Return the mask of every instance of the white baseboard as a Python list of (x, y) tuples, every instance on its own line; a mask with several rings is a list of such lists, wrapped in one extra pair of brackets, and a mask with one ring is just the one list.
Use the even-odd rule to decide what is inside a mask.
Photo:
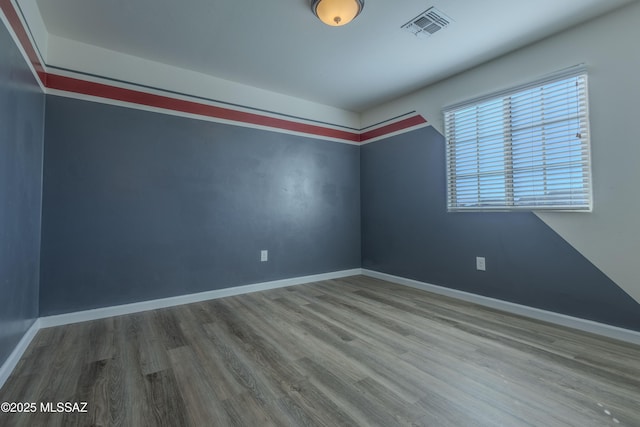
[(45, 328), (87, 321), (157, 309), (237, 295), (320, 281), (362, 274), (361, 268), (285, 279), (227, 288), (184, 295), (114, 306), (48, 316), (40, 318), (40, 327)]
[(202, 301), (296, 285), (363, 274), (361, 268), (311, 275), (227, 288), (134, 303), (43, 317), (36, 319), (5, 362), (0, 367), (0, 388), (3, 386), (31, 342), (40, 329), (128, 314)]
[(575, 329), (634, 344), (640, 345), (640, 332), (617, 327), (589, 320), (574, 317), (488, 297), (405, 278), (362, 268), (363, 275), (430, 292), (443, 295), (511, 313)]
[(202, 301), (308, 283), (362, 274), (371, 277), (447, 296), (531, 318), (580, 330), (631, 343), (640, 345), (640, 332), (630, 330), (522, 305), (418, 281), (371, 270), (358, 268), (354, 269), (279, 280), (179, 296), (109, 307), (37, 318), (0, 368), (0, 388), (2, 387), (39, 330), (44, 328), (122, 315)]
[(21, 358), (40, 328), (40, 319), (35, 319), (35, 320), (6, 360), (0, 367), (0, 389), (1, 389), (18, 363)]

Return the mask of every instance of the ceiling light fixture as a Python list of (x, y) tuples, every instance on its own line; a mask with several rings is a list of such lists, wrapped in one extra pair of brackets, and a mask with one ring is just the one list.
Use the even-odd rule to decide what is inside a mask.
[(324, 23), (330, 26), (342, 26), (352, 21), (362, 10), (364, 6), (364, 0), (313, 0), (311, 8), (314, 14)]

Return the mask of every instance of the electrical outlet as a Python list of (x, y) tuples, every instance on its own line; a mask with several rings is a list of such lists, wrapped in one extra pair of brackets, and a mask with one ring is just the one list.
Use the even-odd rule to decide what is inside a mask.
[(476, 266), (477, 270), (482, 271), (486, 271), (486, 268), (485, 257), (476, 257)]
[(265, 262), (268, 261), (268, 250), (261, 250), (260, 255), (260, 260), (261, 262)]

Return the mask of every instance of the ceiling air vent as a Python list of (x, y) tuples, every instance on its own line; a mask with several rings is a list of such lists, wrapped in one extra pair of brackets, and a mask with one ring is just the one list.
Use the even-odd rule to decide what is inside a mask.
[(452, 21), (452, 20), (443, 13), (435, 8), (431, 7), (419, 15), (402, 26), (401, 28), (411, 33), (416, 36), (425, 37), (429, 37), (447, 27)]

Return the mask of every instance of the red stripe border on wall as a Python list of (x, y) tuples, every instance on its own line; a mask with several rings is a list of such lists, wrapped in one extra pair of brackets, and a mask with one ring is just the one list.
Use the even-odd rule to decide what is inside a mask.
[(360, 141), (363, 142), (395, 132), (399, 131), (415, 126), (427, 123), (427, 120), (420, 115), (416, 115), (381, 127), (370, 131), (365, 132), (360, 134)]
[(42, 64), (21, 21), (16, 10), (10, 0), (0, 0), (0, 8), (3, 12), (13, 31), (17, 37), (28, 58), (29, 62), (32, 64), (41, 83), (46, 87), (46, 74)]
[(355, 142), (360, 142), (360, 134), (335, 129), (302, 123), (225, 108), (134, 90), (78, 79), (52, 74), (47, 74), (47, 87), (53, 89), (143, 105), (209, 117), (274, 128)]
[(357, 143), (363, 142), (426, 123), (425, 119), (421, 115), (417, 115), (365, 132), (354, 132), (289, 120), (186, 100), (75, 78), (55, 74), (47, 73), (11, 0), (0, 0), (0, 7), (34, 69), (37, 77), (45, 88), (141, 105), (235, 122), (306, 134), (313, 136), (335, 139), (346, 142)]

